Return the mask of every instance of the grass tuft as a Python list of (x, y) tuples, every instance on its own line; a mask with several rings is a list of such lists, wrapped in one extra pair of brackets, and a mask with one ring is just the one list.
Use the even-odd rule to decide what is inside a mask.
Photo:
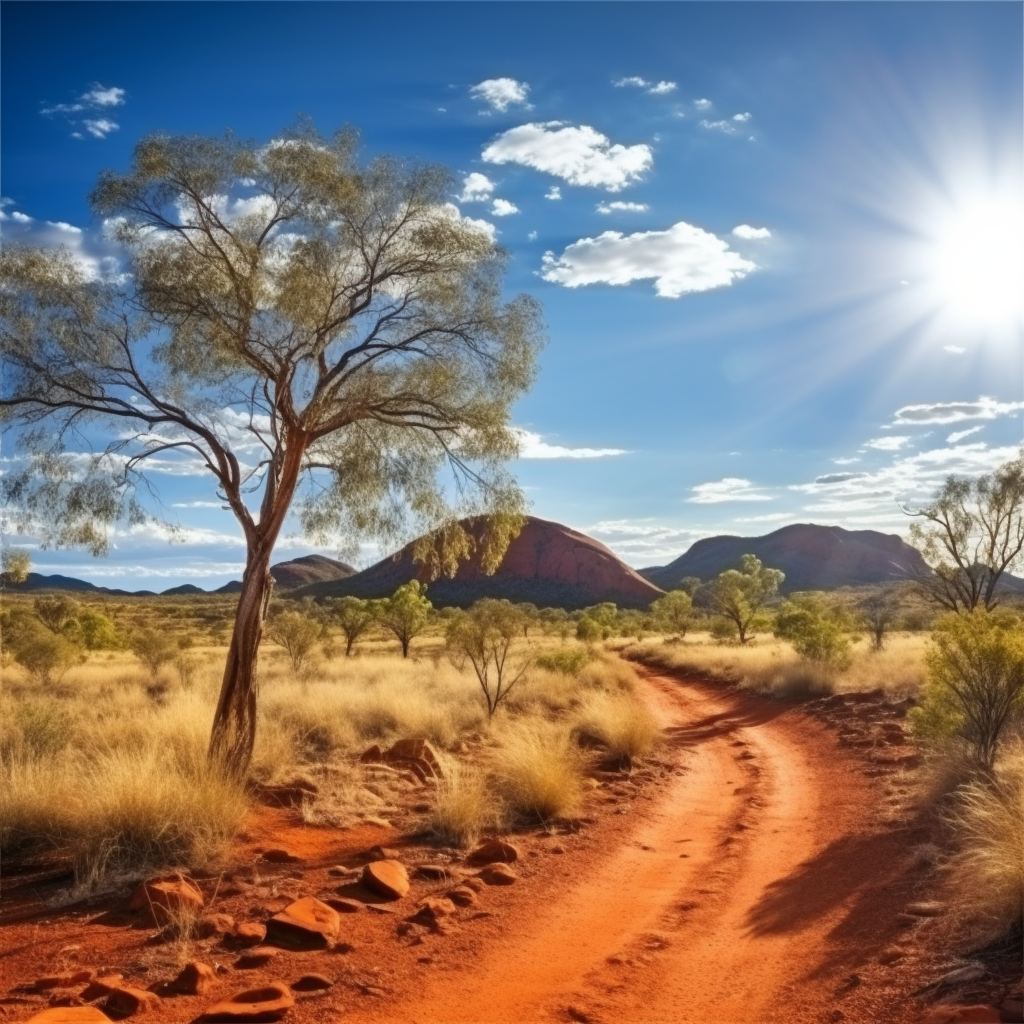
[(502, 737), (493, 758), (491, 773), (493, 789), (513, 816), (531, 820), (546, 821), (573, 816), (579, 809), (582, 801), (585, 764), (583, 756), (565, 728), (537, 720), (511, 726)]

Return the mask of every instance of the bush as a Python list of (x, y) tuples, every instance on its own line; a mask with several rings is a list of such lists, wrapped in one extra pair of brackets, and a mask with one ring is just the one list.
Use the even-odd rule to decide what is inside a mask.
[(660, 739), (661, 731), (656, 721), (645, 706), (630, 696), (620, 693), (597, 692), (588, 696), (578, 712), (574, 731), (578, 737), (593, 737), (607, 750), (609, 759), (627, 764), (649, 753)]
[(123, 641), (113, 621), (100, 613), (85, 609), (78, 617), (78, 627), (85, 647), (89, 650), (115, 650), (123, 647)]
[(820, 665), (835, 668), (845, 668), (849, 663), (849, 639), (838, 616), (819, 602), (806, 600), (787, 604), (777, 613), (774, 630), (775, 636), (790, 641), (800, 656)]
[(709, 630), (711, 637), (716, 640), (722, 642), (734, 642), (739, 635), (737, 627), (733, 621), (723, 618), (716, 618), (712, 620)]
[(73, 666), (82, 662), (83, 656), (79, 648), (63, 636), (52, 632), (36, 619), (20, 617), (8, 632), (7, 645), (15, 661), (23, 667), (34, 678), (45, 685), (58, 681)]
[(488, 787), (486, 778), (480, 771), (451, 761), (445, 768), (445, 776), (438, 785), (427, 825), (433, 834), (442, 842), (460, 847), (472, 846), (486, 830), (500, 826), (503, 815), (500, 803)]
[(276, 616), (267, 627), (266, 634), (271, 641), (285, 648), (295, 673), (300, 673), (306, 665), (323, 633), (322, 625), (302, 612), (288, 611)]
[(576, 629), (576, 638), (581, 641), (587, 643), (597, 642), (605, 637), (605, 628), (597, 621), (585, 615), (579, 619)]
[(130, 648), (135, 655), (148, 669), (154, 680), (162, 667), (175, 659), (179, 651), (179, 645), (165, 632), (150, 628), (137, 630), (131, 637)]
[(492, 772), (495, 790), (510, 812), (527, 819), (544, 821), (570, 816), (578, 810), (582, 799), (585, 760), (566, 730), (534, 723), (511, 730), (504, 736), (495, 756)]
[(581, 671), (594, 657), (592, 648), (581, 646), (558, 649), (542, 653), (535, 658), (537, 666), (549, 671), (562, 673), (573, 677), (578, 676)]

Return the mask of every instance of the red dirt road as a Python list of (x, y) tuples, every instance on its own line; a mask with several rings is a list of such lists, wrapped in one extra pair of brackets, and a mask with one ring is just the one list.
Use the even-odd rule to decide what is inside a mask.
[(905, 861), (905, 842), (877, 823), (878, 793), (853, 760), (838, 750), (834, 735), (796, 709), (750, 696), (645, 673), (643, 688), (684, 768), (636, 818), (627, 843), (590, 862), (574, 883), (532, 906), (528, 921), (510, 921), (505, 941), (484, 943), (462, 968), (423, 978), (414, 997), (345, 1017), (358, 1022), (398, 1021), (431, 1024), (561, 1021), (693, 1024), (902, 1020), (908, 1008), (848, 1005), (842, 1001), (859, 980), (849, 978), (853, 967), (872, 957), (896, 930), (891, 884)]

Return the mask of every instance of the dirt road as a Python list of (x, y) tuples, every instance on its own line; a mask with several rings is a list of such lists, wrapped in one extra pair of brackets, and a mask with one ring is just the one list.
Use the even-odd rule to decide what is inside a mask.
[(415, 996), (364, 1019), (437, 1024), (546, 1021), (633, 1022), (684, 1024), (901, 1020), (899, 1013), (864, 1016), (838, 1010), (859, 979), (850, 972), (893, 935), (895, 915), (888, 884), (906, 852), (897, 837), (877, 823), (877, 795), (856, 764), (838, 749), (833, 735), (795, 708), (729, 690), (684, 683), (648, 672), (643, 679), (644, 694), (667, 732), (669, 750), (683, 768), (637, 816), (627, 844), (605, 852), (584, 875), (532, 909), (528, 921), (510, 922), (508, 941), (491, 942), (460, 970), (425, 977)]

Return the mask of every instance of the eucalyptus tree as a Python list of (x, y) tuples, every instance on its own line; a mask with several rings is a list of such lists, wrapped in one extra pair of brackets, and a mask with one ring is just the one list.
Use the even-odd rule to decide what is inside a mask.
[[(128, 172), (104, 171), (90, 199), (127, 255), (123, 274), (99, 276), (66, 251), (7, 246), (0, 255), (0, 353), (4, 362), (0, 409), (16, 430), (26, 462), (4, 480), (8, 502), (48, 545), (81, 545), (100, 555), (108, 549), (111, 529), (152, 517), (152, 471), (186, 459), (210, 475), (218, 497), (237, 519), (246, 545), (246, 566), (210, 742), (210, 756), (239, 775), (248, 767), (256, 736), (257, 656), (272, 587), (271, 552), (293, 505), (305, 530), (314, 538), (375, 536), (384, 544), (421, 532), (417, 553), (433, 573), (450, 572), (473, 551), (493, 571), (522, 521), (523, 498), (506, 466), (518, 447), (509, 423), (512, 403), (532, 384), (541, 335), (540, 309), (531, 297), (501, 298), (505, 256), (485, 224), (464, 219), (447, 199), (453, 184), (446, 170), (383, 158), (361, 165), (351, 130), (326, 138), (305, 123), (264, 144), (214, 137), (153, 135), (138, 143)], [(477, 540), (457, 523), (470, 515), (488, 515), (489, 528)]]

